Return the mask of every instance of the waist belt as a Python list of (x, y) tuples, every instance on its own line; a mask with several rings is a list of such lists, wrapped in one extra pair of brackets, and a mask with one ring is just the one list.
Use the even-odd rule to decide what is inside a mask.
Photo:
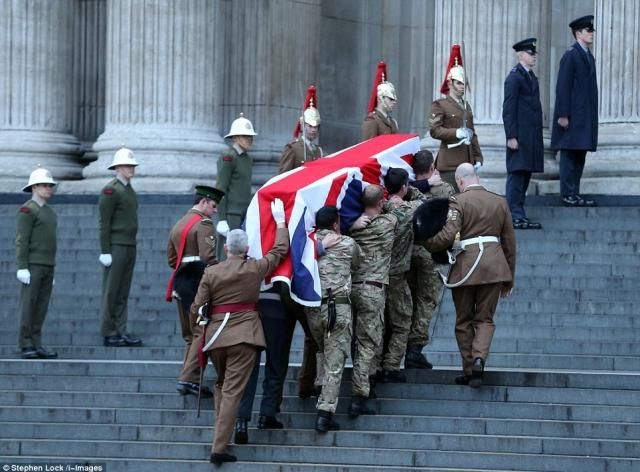
[(372, 281), (358, 281), (356, 282), (352, 282), (353, 285), (360, 284), (364, 284), (374, 286), (380, 288), (384, 288), (384, 284), (380, 282)]
[(464, 250), (468, 246), (474, 244), (487, 243), (492, 242), (499, 243), (500, 239), (495, 236), (480, 236), (472, 238), (466, 239), (460, 241), (460, 247)]
[[(211, 349), (214, 343), (219, 336), (229, 320), (231, 313), (246, 311), (256, 311), (256, 303), (231, 303), (229, 304), (223, 304), (213, 305), (209, 310), (209, 314), (224, 314), (224, 319), (216, 331), (207, 343), (202, 347), (201, 351), (205, 352)], [(206, 329), (203, 337), (206, 338)]]
[(460, 286), (468, 280), (477, 267), (484, 252), (484, 243), (500, 243), (500, 239), (495, 236), (479, 236), (477, 237), (460, 240), (452, 249), (448, 251), (449, 259), (450, 264), (455, 264), (457, 255), (466, 249), (466, 247), (475, 244), (479, 244), (479, 252), (472, 266), (466, 275), (458, 282), (451, 284), (448, 283), (448, 276), (445, 276), (441, 271), (440, 274), (444, 285), (448, 288), (455, 288)]
[(201, 261), (200, 256), (186, 256), (181, 259), (181, 263), (188, 263), (192, 262)]
[(217, 314), (232, 313), (244, 311), (256, 311), (256, 303), (231, 303), (227, 304), (223, 304), (213, 305), (209, 310), (209, 314)]
[[(341, 304), (346, 305), (350, 305), (350, 301), (349, 297), (345, 296), (335, 296), (334, 299), (336, 305)], [(321, 303), (323, 304), (327, 304), (329, 300), (329, 298), (323, 298)]]

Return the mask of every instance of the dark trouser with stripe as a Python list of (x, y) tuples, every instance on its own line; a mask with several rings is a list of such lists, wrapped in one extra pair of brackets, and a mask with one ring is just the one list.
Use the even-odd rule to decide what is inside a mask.
[(128, 305), (128, 299), (136, 258), (136, 246), (113, 245), (111, 254), (112, 256), (112, 266), (104, 268), (103, 279), (102, 305), (101, 309), (102, 321), (101, 331), (103, 336), (109, 336), (122, 335), (127, 333)]
[(20, 329), (18, 343), (20, 349), (27, 347), (38, 347), (42, 346), (41, 337), (41, 331), (46, 315), (52, 291), (54, 272), (54, 266), (41, 265), (37, 264), (30, 264), (28, 268), (31, 275), (30, 285), (21, 284), (21, 310)]
[(578, 195), (580, 192), (580, 182), (585, 164), (586, 150), (561, 150), (560, 155), (560, 192), (562, 197)]
[(526, 219), (526, 213), (524, 209), (526, 194), (531, 178), (531, 172), (527, 171), (518, 171), (514, 172), (509, 172), (507, 176), (506, 187), (506, 197), (513, 219)]

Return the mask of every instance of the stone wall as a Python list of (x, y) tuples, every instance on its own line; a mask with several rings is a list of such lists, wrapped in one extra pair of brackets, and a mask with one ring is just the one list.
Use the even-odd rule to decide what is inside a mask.
[[(63, 193), (94, 193), (112, 175), (106, 169), (115, 150), (123, 144), (133, 149), (141, 163), (135, 185), (142, 192), (188, 192), (194, 182), (215, 182), (215, 159), (226, 144), (222, 137), (240, 111), (252, 121), (258, 133), (252, 153), (255, 161), (254, 184), (259, 185), (274, 175), (281, 148), (290, 140), (307, 85), (316, 84), (322, 121), (320, 142), (327, 153), (358, 143), (377, 61), (384, 60), (399, 97), (395, 116), (402, 131), (421, 134), (424, 146), (435, 151), (438, 144), (428, 137), (425, 125), (432, 100), (438, 97), (449, 49), (453, 42), (464, 41), (467, 66), (472, 85), (470, 98), (486, 163), (483, 178), (490, 187), (500, 192), (504, 184), (504, 134), (501, 121), (503, 80), (516, 60), (510, 45), (525, 37), (538, 36), (540, 53), (538, 68), (548, 147), (558, 61), (572, 39), (568, 24), (573, 18), (590, 13), (597, 15), (595, 48), (600, 96), (600, 140), (598, 153), (589, 154), (582, 187), (585, 192), (640, 194), (640, 63), (635, 56), (640, 42), (640, 0), (299, 0), (8, 0), (0, 3), (0, 19), (5, 33), (0, 38), (0, 158), (6, 163), (0, 181), (0, 192), (18, 191), (38, 163), (51, 169)], [(547, 151), (545, 174), (537, 175), (530, 190), (534, 193), (558, 193), (556, 156)]]

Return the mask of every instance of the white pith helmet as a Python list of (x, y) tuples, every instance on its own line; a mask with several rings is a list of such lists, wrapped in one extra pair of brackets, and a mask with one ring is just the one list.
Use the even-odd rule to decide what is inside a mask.
[(229, 133), (224, 137), (227, 138), (237, 136), (256, 136), (257, 134), (254, 130), (252, 123), (244, 117), (243, 113), (240, 113), (239, 117), (232, 122)]
[(31, 192), (31, 186), (38, 184), (50, 184), (57, 185), (57, 182), (54, 181), (52, 175), (49, 170), (42, 168), (36, 168), (30, 175), (28, 183), (24, 188), (23, 186), (23, 192)]
[(117, 166), (122, 165), (139, 166), (138, 162), (135, 160), (133, 152), (129, 149), (123, 146), (114, 154), (112, 164), (107, 169), (112, 170)]

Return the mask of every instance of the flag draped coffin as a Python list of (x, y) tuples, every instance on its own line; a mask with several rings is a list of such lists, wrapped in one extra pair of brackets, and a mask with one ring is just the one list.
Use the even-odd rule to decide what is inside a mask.
[(334, 205), (339, 208), (342, 230), (347, 230), (362, 213), (361, 195), (364, 187), (369, 184), (382, 184), (388, 168), (405, 168), (413, 179), (412, 155), (420, 150), (420, 141), (417, 135), (410, 134), (393, 134), (379, 136), (315, 161), (309, 162), (298, 168), (270, 179), (254, 196), (247, 211), (246, 228), (249, 240), (249, 257), (260, 258), (270, 250), (274, 243), (276, 228), (271, 213), (271, 202), (278, 197), (284, 202), (286, 218), (290, 236), (290, 254), (265, 281), (265, 286), (269, 286), (275, 280), (281, 280), (289, 285), (293, 299), (306, 306), (320, 306), (321, 292), (317, 261), (315, 233), (315, 214), (324, 205)]

